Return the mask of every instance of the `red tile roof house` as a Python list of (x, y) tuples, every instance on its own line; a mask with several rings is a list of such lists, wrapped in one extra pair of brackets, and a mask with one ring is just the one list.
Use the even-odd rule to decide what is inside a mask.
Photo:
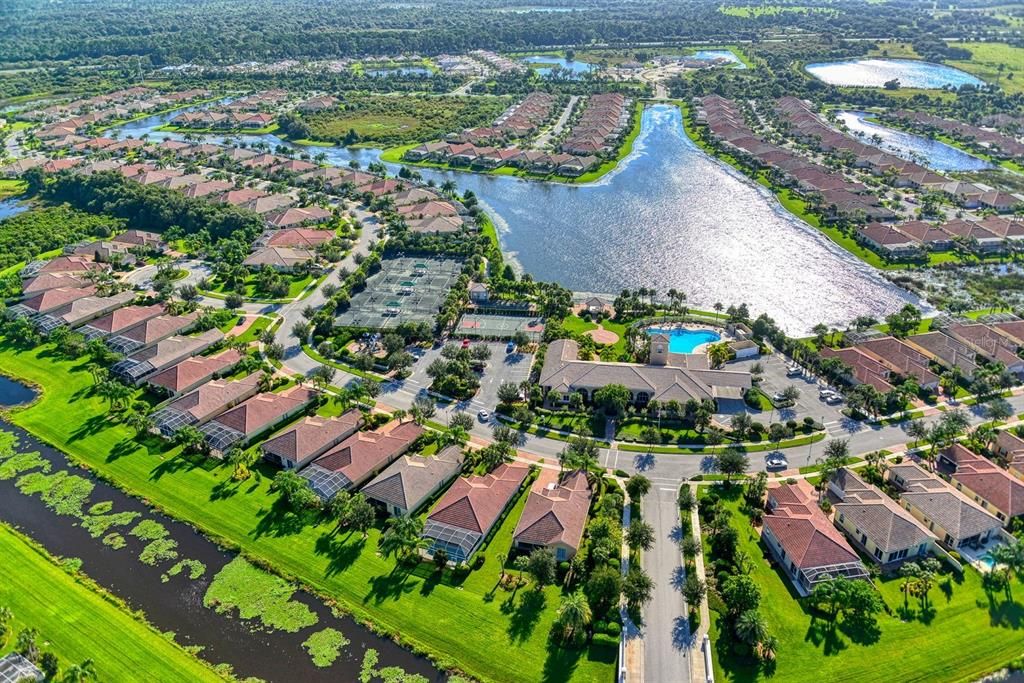
[(90, 321), (122, 307), (133, 301), (136, 293), (132, 291), (125, 291), (108, 296), (88, 296), (77, 299), (51, 312), (37, 317), (33, 320), (33, 324), (46, 335), (60, 327), (76, 328)]
[(84, 287), (91, 284), (89, 280), (76, 274), (68, 273), (44, 273), (26, 281), (22, 287), (22, 293), (23, 297), (29, 297), (50, 289), (59, 288), (77, 288)]
[(1008, 467), (1008, 471), (1019, 479), (1024, 480), (1024, 440), (1008, 429), (999, 431), (995, 444), (995, 452), (1006, 461)]
[(57, 256), (44, 264), (33, 273), (33, 275), (48, 273), (84, 273), (92, 271), (99, 271), (106, 270), (106, 267), (82, 256)]
[(916, 239), (900, 231), (896, 227), (879, 223), (873, 223), (858, 229), (857, 233), (858, 239), (877, 251), (896, 257), (916, 257), (923, 254), (923, 244)]
[(854, 546), (858, 547), (869, 557), (882, 566), (891, 569), (898, 563), (927, 555), (932, 552), (941, 553), (934, 544), (938, 539), (918, 520), (898, 503), (882, 491), (863, 480), (852, 469), (842, 468), (828, 481), (829, 497), (834, 499), (834, 521), (839, 528), (844, 531)]
[(314, 391), (300, 386), (296, 386), (280, 393), (262, 393), (248, 399), (239, 405), (216, 417), (201, 428), (212, 456), (220, 458), (233, 446), (243, 447), (255, 438), (303, 411), (312, 404), (316, 396)]
[(188, 358), (173, 366), (151, 376), (145, 381), (149, 386), (166, 395), (173, 397), (179, 396), (190, 391), (212, 379), (226, 374), (242, 360), (243, 354), (233, 349), (227, 349), (211, 356), (199, 356)]
[(270, 213), (266, 216), (266, 221), (269, 226), (276, 228), (284, 228), (323, 223), (330, 221), (333, 217), (332, 212), (317, 206), (299, 207), (284, 209)]
[(185, 332), (194, 325), (199, 316), (196, 312), (178, 316), (164, 315), (148, 318), (134, 326), (107, 339), (107, 345), (116, 353), (129, 354), (148, 347), (173, 335)]
[(397, 213), (409, 219), (438, 216), (454, 216), (459, 213), (451, 203), (443, 201), (432, 200), (418, 204), (410, 204), (401, 206), (397, 208)]
[(431, 558), (437, 550), (443, 549), (452, 563), (467, 562), (481, 545), (520, 491), (530, 471), (528, 467), (520, 464), (502, 464), (485, 476), (474, 475), (459, 478), (437, 503), (427, 519), (422, 536), (432, 543), (423, 553)]
[(95, 284), (87, 287), (63, 287), (46, 290), (7, 309), (6, 313), (9, 318), (29, 317), (57, 310), (78, 299), (94, 295), (96, 291)]
[(829, 347), (822, 347), (820, 354), (827, 358), (833, 357), (838, 358), (851, 368), (847, 378), (855, 384), (869, 384), (882, 393), (887, 393), (894, 388), (890, 380), (890, 370), (878, 360), (857, 347), (838, 349), (833, 349)]
[(87, 340), (101, 338), (127, 330), (147, 320), (163, 314), (165, 310), (164, 305), (159, 303), (148, 306), (128, 306), (118, 309), (83, 326), (80, 331)]
[(985, 324), (977, 323), (976, 324), (956, 325), (949, 326), (946, 331), (949, 335), (965, 344), (978, 354), (992, 362), (1001, 362), (1012, 373), (1019, 375), (1024, 374), (1024, 360), (1015, 354), (1017, 346), (1014, 342)]
[(325, 501), (330, 500), (339, 492), (353, 490), (361, 486), (411, 448), (415, 441), (426, 431), (414, 422), (393, 422), (374, 432), (358, 432), (352, 435), (317, 458), (299, 473), (307, 480), (311, 488)]
[(276, 246), (260, 248), (243, 261), (243, 265), (249, 268), (260, 270), (266, 266), (281, 272), (291, 272), (299, 267), (316, 260), (317, 256), (316, 252), (308, 249)]
[(160, 234), (152, 232), (131, 229), (110, 238), (109, 241), (118, 244), (122, 244), (130, 247), (142, 247), (153, 251), (162, 252), (165, 250), (166, 246)]
[(839, 576), (852, 579), (867, 578), (868, 572), (841, 532), (836, 528), (817, 504), (817, 494), (807, 480), (799, 480), (794, 484), (770, 485), (767, 495), (769, 513), (763, 519), (762, 538), (784, 570), (794, 587), (801, 596), (807, 596), (817, 584)]
[(449, 446), (432, 456), (412, 455), (403, 455), (362, 488), (362, 492), (370, 502), (380, 506), (391, 516), (404, 516), (416, 512), (453, 479), (461, 470), (464, 458), (459, 446)]
[(350, 410), (340, 416), (328, 418), (317, 416), (306, 417), (302, 421), (263, 443), (261, 449), (264, 459), (282, 468), (296, 470), (300, 469), (360, 429), (364, 422), (362, 414), (359, 410)]
[(257, 394), (259, 390), (260, 373), (256, 372), (238, 380), (212, 380), (203, 384), (196, 389), (166, 404), (152, 415), (154, 427), (151, 431), (160, 434), (166, 438), (173, 438), (176, 432), (184, 426), (192, 426), (199, 427), (218, 415)]
[(908, 345), (925, 355), (931, 360), (947, 368), (958, 367), (964, 378), (971, 380), (978, 368), (978, 364), (975, 351), (968, 345), (940, 331), (909, 336), (905, 341)]
[(572, 560), (579, 548), (587, 520), (592, 494), (585, 472), (578, 471), (567, 474), (558, 485), (553, 482), (539, 489), (531, 490), (513, 537), (513, 546), (526, 554), (536, 548), (546, 548), (552, 551), (558, 562)]
[(235, 206), (240, 206), (252, 201), (269, 196), (266, 192), (250, 188), (242, 188), (244, 189), (229, 190), (217, 197), (217, 201)]
[(333, 239), (336, 235), (334, 231), (330, 230), (310, 228), (288, 228), (280, 230), (269, 230), (263, 233), (256, 243), (257, 246), (276, 247), (298, 247), (308, 249), (313, 249)]
[(1024, 483), (991, 461), (971, 451), (959, 443), (955, 443), (938, 455), (940, 464), (951, 466), (954, 470), (951, 476), (954, 485), (957, 489), (972, 499), (988, 512), (995, 515), (1004, 525), (1008, 525), (1010, 519), (1024, 515)]
[(906, 377), (912, 377), (920, 387), (930, 391), (937, 391), (941, 377), (930, 369), (928, 357), (904, 342), (893, 337), (882, 337), (857, 344), (857, 349), (870, 355), (894, 372)]
[(111, 374), (126, 384), (137, 386), (148, 376), (171, 366), (189, 357), (202, 353), (223, 339), (224, 335), (218, 329), (212, 329), (195, 336), (171, 336), (154, 345), (136, 352), (111, 366)]

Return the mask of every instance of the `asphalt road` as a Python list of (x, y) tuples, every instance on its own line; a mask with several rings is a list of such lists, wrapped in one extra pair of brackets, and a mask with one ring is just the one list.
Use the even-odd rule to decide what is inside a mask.
[(681, 590), (685, 579), (679, 544), (681, 537), (679, 510), (676, 502), (678, 488), (655, 485), (643, 501), (643, 518), (654, 527), (656, 539), (653, 549), (643, 553), (642, 566), (654, 582), (653, 598), (645, 609), (642, 633), (644, 652), (644, 680), (651, 683), (689, 683), (691, 676), (690, 658), (695, 655), (700, 656), (700, 649), (692, 649), (687, 616), (687, 609)]

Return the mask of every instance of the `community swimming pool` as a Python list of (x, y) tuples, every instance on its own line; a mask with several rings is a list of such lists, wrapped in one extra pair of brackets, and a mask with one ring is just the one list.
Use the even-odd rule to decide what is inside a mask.
[(697, 348), (705, 344), (721, 341), (721, 337), (716, 331), (705, 329), (686, 329), (682, 328), (668, 329), (657, 329), (653, 328), (648, 330), (648, 334), (660, 333), (669, 336), (669, 352), (683, 354), (692, 353)]

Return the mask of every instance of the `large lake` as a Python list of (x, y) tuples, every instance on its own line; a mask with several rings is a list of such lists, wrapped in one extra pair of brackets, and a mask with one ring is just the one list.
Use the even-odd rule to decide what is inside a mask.
[[(615, 171), (594, 184), (575, 186), (523, 180), (511, 177), (417, 169), (426, 181), (454, 179), (463, 190), (472, 190), (496, 219), (503, 248), (537, 279), (556, 281), (576, 291), (614, 293), (624, 288), (653, 287), (663, 293), (672, 287), (686, 293), (694, 306), (747, 303), (754, 312), (766, 311), (791, 333), (805, 333), (818, 322), (843, 323), (859, 315), (884, 315), (911, 299), (909, 294), (885, 280), (880, 274), (786, 211), (767, 190), (704, 153), (685, 135), (678, 107), (658, 105), (647, 108), (633, 151)], [(323, 152), (330, 163), (341, 166), (356, 158), (364, 165), (379, 158), (379, 150), (302, 147), (311, 154)], [(153, 138), (182, 136), (154, 132), (163, 116), (126, 124), (120, 132), (137, 137), (148, 132)], [(234, 137), (275, 146), (289, 143), (271, 135)]]
[(844, 61), (815, 63), (806, 66), (806, 70), (819, 79), (831, 85), (844, 86), (883, 87), (888, 80), (897, 79), (901, 87), (939, 89), (949, 86), (956, 88), (964, 85), (983, 86), (984, 82), (976, 77), (958, 69), (944, 65), (916, 60), (882, 59), (860, 59)]
[(862, 134), (865, 141), (906, 159), (918, 162), (938, 171), (972, 171), (992, 168), (991, 163), (939, 141), (895, 129), (866, 120), (873, 115), (857, 111), (837, 111), (837, 118), (854, 134)]

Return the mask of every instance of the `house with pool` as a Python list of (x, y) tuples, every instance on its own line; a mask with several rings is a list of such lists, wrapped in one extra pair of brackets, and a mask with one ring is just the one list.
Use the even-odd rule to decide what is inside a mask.
[[(720, 335), (712, 330), (701, 330), (699, 335), (671, 335), (660, 330), (651, 335), (649, 360), (647, 364), (610, 362), (598, 360), (580, 360), (578, 343), (569, 339), (562, 339), (549, 343), (539, 381), (546, 394), (554, 391), (561, 395), (563, 401), (568, 401), (571, 394), (578, 392), (587, 400), (591, 400), (596, 391), (610, 384), (621, 384), (631, 391), (634, 405), (643, 406), (653, 400), (663, 403), (674, 400), (683, 403), (691, 399), (715, 401), (718, 413), (734, 413), (744, 410), (744, 392), (752, 386), (749, 372), (709, 369), (706, 354), (692, 352), (706, 344), (720, 341)], [(680, 339), (673, 349), (673, 338)]]

